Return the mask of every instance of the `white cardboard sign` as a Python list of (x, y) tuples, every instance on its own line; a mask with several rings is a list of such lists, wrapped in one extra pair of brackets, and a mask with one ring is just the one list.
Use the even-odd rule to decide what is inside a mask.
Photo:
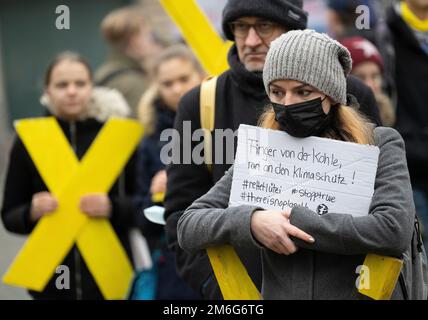
[(238, 135), (238, 143), (234, 167), (233, 178), (230, 200), (230, 206), (245, 204), (260, 206), (265, 209), (273, 209), (284, 210), (297, 206), (307, 207), (321, 215), (330, 212), (348, 214), (359, 216), (367, 215), (374, 191), (374, 185), (377, 169), (379, 153), (379, 147), (315, 137), (303, 138), (295, 138), (282, 131), (266, 129), (247, 125), (240, 125)]

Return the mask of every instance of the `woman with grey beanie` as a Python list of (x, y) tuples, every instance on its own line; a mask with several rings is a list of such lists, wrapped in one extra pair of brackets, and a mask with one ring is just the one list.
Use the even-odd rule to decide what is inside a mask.
[[(427, 299), (427, 286), (423, 278), (413, 281), (416, 275), (412, 265), (412, 254), (417, 246), (414, 228), (415, 212), (402, 137), (393, 129), (381, 127), (374, 128), (354, 107), (346, 106), (346, 78), (353, 64), (348, 49), (326, 35), (310, 30), (288, 32), (272, 42), (265, 64), (263, 74), (264, 84), (271, 102), (260, 120), (260, 125), (265, 128), (283, 130), (296, 137), (316, 136), (361, 144), (377, 145), (380, 150), (374, 193), (368, 216), (355, 217), (346, 213), (329, 213), (321, 216), (307, 208), (298, 206), (286, 211), (266, 210), (256, 206), (246, 205), (228, 207), (233, 173), (233, 166), (208, 193), (197, 200), (185, 211), (178, 223), (178, 239), (181, 247), (191, 253), (213, 246), (229, 244), (235, 247), (246, 246), (256, 246), (260, 248), (263, 265), (263, 276), (262, 295), (264, 299), (363, 299), (356, 286), (356, 269), (363, 264), (366, 255), (370, 253), (402, 258), (404, 263), (402, 280), (397, 284), (392, 294), (392, 299)], [(422, 261), (419, 266), (427, 260), (422, 246)]]

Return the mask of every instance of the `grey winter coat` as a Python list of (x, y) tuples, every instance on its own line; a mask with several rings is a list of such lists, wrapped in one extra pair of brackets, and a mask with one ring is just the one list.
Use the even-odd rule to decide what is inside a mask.
[[(415, 212), (405, 154), (404, 143), (401, 137), (394, 129), (379, 127), (374, 130), (375, 144), (380, 148), (380, 152), (374, 192), (369, 215), (362, 217), (354, 217), (345, 213), (331, 213), (321, 216), (306, 208), (300, 207), (292, 208), (290, 222), (315, 238), (315, 243), (311, 244), (293, 239), (300, 250), (289, 256), (278, 254), (264, 247), (253, 237), (250, 226), (252, 213), (260, 208), (253, 206), (228, 207), (233, 171), (233, 167), (227, 171), (224, 177), (206, 194), (198, 199), (187, 209), (178, 222), (178, 242), (185, 251), (194, 252), (213, 246), (228, 244), (235, 246), (259, 247), (261, 255), (253, 259), (262, 259), (263, 271), (262, 295), (264, 299), (360, 299), (365, 297), (358, 293), (355, 283), (357, 278), (356, 270), (358, 266), (363, 264), (366, 254), (370, 253), (405, 258), (403, 271), (410, 299), (423, 298), (427, 295), (426, 286), (412, 289), (411, 249)], [(403, 299), (402, 287), (397, 283), (391, 299)]]

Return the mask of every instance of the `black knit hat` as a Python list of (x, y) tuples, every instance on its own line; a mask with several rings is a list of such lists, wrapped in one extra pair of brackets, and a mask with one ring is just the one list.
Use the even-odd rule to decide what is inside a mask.
[(222, 28), (227, 39), (234, 41), (234, 37), (228, 24), (238, 18), (246, 16), (254, 16), (263, 18), (279, 24), (290, 30), (301, 29), (306, 29), (307, 25), (307, 13), (303, 9), (303, 0), (228, 0), (223, 12)]

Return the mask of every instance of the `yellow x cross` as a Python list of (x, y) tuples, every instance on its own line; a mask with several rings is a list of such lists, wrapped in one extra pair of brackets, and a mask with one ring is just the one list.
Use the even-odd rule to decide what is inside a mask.
[(187, 43), (192, 49), (198, 59), (206, 71), (211, 75), (218, 75), (228, 69), (227, 57), (227, 53), (233, 42), (223, 40), (194, 0), (159, 0), (163, 7), (180, 30)]
[(56, 267), (63, 261), (75, 242), (105, 299), (122, 299), (126, 297), (133, 274), (132, 266), (113, 228), (107, 219), (90, 218), (79, 210), (80, 197), (89, 193), (107, 193), (119, 175), (142, 136), (142, 128), (136, 121), (123, 119), (111, 119), (103, 127), (80, 163), (54, 117), (22, 120), (15, 123), (16, 130), (50, 192), (58, 198), (59, 207), (53, 214), (43, 217), (38, 223), (2, 280), (7, 284), (19, 286), (38, 291), (42, 291), (55, 272)]

